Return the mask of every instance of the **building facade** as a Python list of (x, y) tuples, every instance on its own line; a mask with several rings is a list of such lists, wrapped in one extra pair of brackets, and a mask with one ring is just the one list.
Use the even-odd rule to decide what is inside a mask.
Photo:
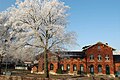
[(120, 54), (115, 54), (114, 56), (113, 54), (114, 61), (113, 59), (114, 63), (114, 68), (115, 72), (120, 71)]
[[(100, 42), (96, 43), (96, 44), (83, 47), (83, 51), (63, 51), (55, 53), (48, 53), (48, 60), (49, 62), (48, 67), (49, 71), (52, 71), (56, 73), (60, 68), (63, 72), (63, 73), (74, 74), (72, 73), (76, 72), (80, 74), (84, 73), (87, 74), (114, 74), (114, 72), (118, 71), (120, 68), (120, 61), (116, 61), (118, 60), (113, 58), (115, 57), (113, 54), (114, 49), (111, 47), (107, 45), (109, 44), (104, 44)], [(43, 66), (44, 68), (44, 61), (43, 61), (44, 59), (42, 54), (39, 59), (38, 70), (38, 72), (42, 72), (44, 70)]]
[(100, 42), (99, 42), (96, 44), (91, 46), (86, 49), (85, 50), (86, 55), (87, 59), (87, 69), (88, 73), (95, 74), (93, 73), (98, 74), (114, 74), (114, 68), (113, 64), (114, 66), (113, 61), (113, 50), (115, 50), (107, 45), (109, 44), (104, 44)]

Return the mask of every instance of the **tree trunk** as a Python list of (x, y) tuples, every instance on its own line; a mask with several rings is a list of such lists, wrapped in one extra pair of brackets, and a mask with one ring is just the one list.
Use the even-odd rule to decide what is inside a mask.
[(48, 30), (46, 30), (46, 43), (44, 51), (44, 72), (45, 78), (49, 78), (48, 63), (48, 54), (47, 56), (48, 52), (48, 48), (47, 50), (48, 44)]
[(49, 78), (49, 74), (48, 67), (48, 60), (47, 53), (47, 49), (45, 49), (44, 54), (44, 74), (45, 78)]
[(2, 57), (0, 57), (0, 75), (2, 72)]

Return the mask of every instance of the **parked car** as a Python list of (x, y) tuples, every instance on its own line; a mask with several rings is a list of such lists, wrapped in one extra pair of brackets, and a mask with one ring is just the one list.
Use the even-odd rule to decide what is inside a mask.
[(120, 77), (120, 71), (117, 71), (115, 74), (116, 77)]

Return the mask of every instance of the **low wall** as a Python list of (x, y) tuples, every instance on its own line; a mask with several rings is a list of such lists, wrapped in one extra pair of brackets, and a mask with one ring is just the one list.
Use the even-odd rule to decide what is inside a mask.
[(23, 70), (27, 70), (27, 67), (15, 67), (15, 69)]

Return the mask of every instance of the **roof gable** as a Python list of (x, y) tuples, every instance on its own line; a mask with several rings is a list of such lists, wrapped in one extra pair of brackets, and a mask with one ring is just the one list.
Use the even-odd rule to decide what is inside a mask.
[(97, 45), (103, 45), (107, 47), (112, 49), (114, 52), (115, 49), (109, 46), (108, 47), (108, 43), (105, 43), (105, 44), (101, 42), (97, 42), (97, 43), (93, 45), (89, 45), (82, 48), (83, 50), (84, 51), (85, 51)]

